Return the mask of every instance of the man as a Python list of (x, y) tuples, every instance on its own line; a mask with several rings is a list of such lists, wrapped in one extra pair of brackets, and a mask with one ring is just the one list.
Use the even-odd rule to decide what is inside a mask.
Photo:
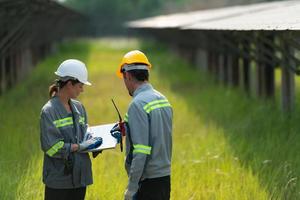
[(148, 81), (149, 77), (149, 72), (151, 65), (144, 53), (135, 49), (125, 54), (117, 71), (117, 75), (124, 80), (125, 85), (129, 93), (133, 98), (129, 106), (127, 114), (125, 115), (126, 135), (126, 156), (125, 167), (129, 178), (127, 188), (125, 192), (125, 200), (130, 200), (134, 199), (143, 200), (166, 200), (170, 198), (170, 177), (172, 146), (172, 108), (166, 97), (154, 89)]

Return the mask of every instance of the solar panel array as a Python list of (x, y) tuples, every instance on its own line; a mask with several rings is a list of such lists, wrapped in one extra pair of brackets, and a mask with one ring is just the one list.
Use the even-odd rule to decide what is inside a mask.
[[(165, 15), (158, 16), (129, 22), (125, 25), (131, 29), (155, 38), (168, 44), (178, 52), (182, 56), (186, 58), (196, 66), (210, 71), (221, 83), (242, 87), (248, 92), (255, 90), (256, 95), (264, 97), (269, 97), (273, 98), (275, 93), (275, 74), (274, 69), (280, 66), (282, 73), (282, 101), (284, 110), (292, 110), (294, 99), (294, 74), (300, 75), (300, 40), (299, 36), (300, 26), (300, 1), (294, 0), (290, 1), (281, 1), (229, 7)], [(251, 68), (255, 68), (256, 74), (253, 73)], [(254, 89), (252, 85), (257, 85)]]
[(51, 50), (52, 45), (56, 42), (61, 40), (64, 38), (80, 34), (86, 20), (84, 16), (57, 3), (57, 2), (50, 0), (0, 0), (0, 93), (2, 93), (24, 77), (38, 61), (46, 56)]

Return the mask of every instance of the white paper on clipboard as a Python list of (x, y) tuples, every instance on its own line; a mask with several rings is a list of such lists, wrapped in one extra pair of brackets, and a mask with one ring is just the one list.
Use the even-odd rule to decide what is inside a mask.
[(101, 145), (97, 148), (88, 150), (82, 152), (94, 152), (102, 150), (115, 148), (117, 144), (117, 139), (112, 136), (111, 135), (110, 131), (116, 123), (111, 123), (113, 124), (107, 124), (94, 126), (88, 127), (88, 133), (89, 131), (92, 135), (92, 137), (101, 137), (102, 139), (103, 140)]

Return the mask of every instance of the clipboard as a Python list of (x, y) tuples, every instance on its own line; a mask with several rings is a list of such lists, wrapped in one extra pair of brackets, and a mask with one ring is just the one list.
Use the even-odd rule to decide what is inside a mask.
[(91, 133), (92, 135), (92, 137), (101, 137), (103, 140), (102, 144), (97, 148), (92, 149), (84, 151), (83, 152), (83, 153), (90, 152), (95, 152), (108, 149), (112, 149), (116, 148), (117, 144), (117, 139), (112, 136), (111, 135), (110, 131), (116, 123), (110, 123), (112, 124), (107, 124), (94, 126), (88, 127), (87, 131)]

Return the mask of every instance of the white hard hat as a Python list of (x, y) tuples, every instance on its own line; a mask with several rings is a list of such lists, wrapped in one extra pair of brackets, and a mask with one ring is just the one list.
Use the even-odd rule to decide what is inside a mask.
[(88, 80), (88, 73), (86, 67), (84, 63), (78, 60), (74, 59), (68, 59), (61, 63), (56, 72), (55, 73), (57, 76), (62, 77), (71, 77), (75, 78), (82, 83), (87, 85), (91, 85), (90, 81), (89, 83)]

